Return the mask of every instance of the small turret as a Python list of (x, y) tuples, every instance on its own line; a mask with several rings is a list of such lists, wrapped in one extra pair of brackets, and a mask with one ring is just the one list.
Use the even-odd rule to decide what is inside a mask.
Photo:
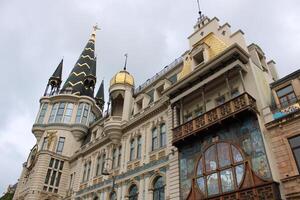
[[(62, 83), (62, 73), (63, 63), (63, 59), (62, 59), (52, 76), (49, 78), (46, 89), (44, 95), (45, 96), (49, 94), (50, 96), (59, 92), (61, 83)], [(50, 93), (48, 93), (49, 86), (51, 86), (50, 91)]]
[(104, 81), (102, 80), (101, 84), (95, 98), (96, 102), (96, 103), (102, 110), (103, 111), (104, 106), (105, 102), (104, 97)]

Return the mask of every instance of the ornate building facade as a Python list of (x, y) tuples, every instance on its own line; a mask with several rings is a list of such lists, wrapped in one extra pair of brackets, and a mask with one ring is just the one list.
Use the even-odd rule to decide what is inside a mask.
[[(282, 170), (277, 167), (278, 162), (272, 136), (267, 137), (272, 122), (266, 120), (266, 110), (272, 103), (272, 90), (269, 85), (278, 79), (274, 62), (267, 62), (263, 50), (256, 44), (247, 45), (241, 30), (232, 33), (228, 22), (220, 26), (218, 18), (201, 17), (194, 28), (194, 32), (188, 37), (189, 49), (173, 62), (142, 85), (135, 88), (133, 76), (126, 70), (126, 66), (110, 80), (108, 109), (104, 112), (104, 87), (103, 82), (94, 97), (96, 81), (95, 29), (68, 78), (61, 89), (63, 61), (61, 62), (48, 82), (46, 90), (40, 101), (40, 109), (32, 129), (37, 141), (24, 165), (14, 198), (15, 200), (32, 199), (50, 200), (55, 199), (89, 199), (94, 200), (153, 199), (157, 200), (170, 199), (280, 199), (279, 183), (286, 180), (282, 177)], [(295, 169), (291, 176), (299, 174)]]

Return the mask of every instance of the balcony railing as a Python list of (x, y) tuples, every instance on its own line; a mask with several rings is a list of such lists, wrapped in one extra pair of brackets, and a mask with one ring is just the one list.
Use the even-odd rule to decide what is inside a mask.
[(279, 119), (288, 115), (295, 112), (300, 111), (300, 96), (299, 96), (292, 98), (287, 101), (281, 102), (281, 104), (275, 104), (270, 107), (271, 110), (273, 114), (273, 118), (275, 119)]
[(195, 118), (173, 129), (173, 144), (190, 136), (219, 122), (236, 114), (249, 109), (256, 112), (257, 111), (256, 104), (256, 100), (251, 96), (247, 93), (243, 93), (243, 94), (231, 99), (223, 104), (220, 105), (211, 110), (210, 110)]

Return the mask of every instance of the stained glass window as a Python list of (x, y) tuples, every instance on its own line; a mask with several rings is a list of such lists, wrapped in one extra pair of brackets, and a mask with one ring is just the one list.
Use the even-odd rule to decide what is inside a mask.
[(223, 167), (227, 166), (231, 164), (230, 156), (230, 152), (229, 148), (230, 148), (228, 143), (218, 143), (217, 145), (218, 153), (219, 167)]
[(242, 155), (238, 148), (231, 144), (223, 142), (215, 143), (204, 151), (198, 162), (196, 174), (196, 178), (197, 184), (200, 190), (204, 196), (213, 196), (222, 193), (230, 192), (235, 190), (239, 188), (243, 179), (245, 171), (244, 160)]
[(205, 155), (205, 161), (206, 171), (212, 171), (217, 169), (216, 152), (216, 146), (214, 145), (212, 146), (206, 150)]

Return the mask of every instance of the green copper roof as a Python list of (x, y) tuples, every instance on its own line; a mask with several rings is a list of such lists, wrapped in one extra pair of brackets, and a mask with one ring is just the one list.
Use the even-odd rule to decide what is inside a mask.
[(94, 30), (88, 42), (82, 52), (74, 67), (64, 85), (62, 89), (62, 93), (68, 89), (72, 89), (72, 94), (79, 95), (85, 95), (93, 97), (93, 88), (85, 88), (84, 83), (86, 76), (91, 75), (95, 76), (96, 78), (96, 61), (94, 52), (95, 50), (95, 31), (97, 30)]

